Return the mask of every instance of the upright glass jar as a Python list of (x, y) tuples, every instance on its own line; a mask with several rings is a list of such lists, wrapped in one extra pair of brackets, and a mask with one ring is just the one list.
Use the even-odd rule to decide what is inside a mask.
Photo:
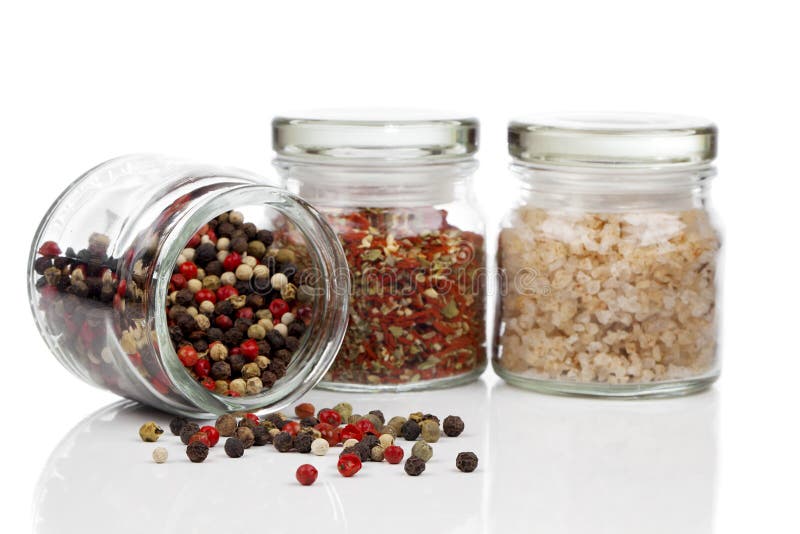
[(324, 214), (341, 239), (350, 269), (352, 289), (348, 329), (340, 352), (321, 385), (331, 389), (358, 391), (401, 391), (451, 386), (474, 380), (486, 367), (484, 222), (472, 199), (471, 178), (478, 165), (474, 157), (478, 146), (478, 121), (472, 118), (404, 114), (396, 117), (388, 114), (316, 115), (275, 118), (273, 122), (273, 146), (278, 155), (274, 162), (289, 190), (306, 198)]
[(33, 314), (44, 340), (61, 363), (84, 381), (166, 411), (190, 415), (267, 409), (278, 410), (300, 397), (324, 375), (338, 350), (345, 331), (349, 280), (340, 273), (347, 268), (343, 250), (328, 223), (302, 200), (252, 174), (238, 170), (198, 165), (152, 155), (120, 157), (97, 166), (70, 185), (48, 210), (35, 235), (29, 262), (29, 292)]
[(701, 390), (718, 378), (716, 277), (720, 239), (708, 209), (708, 185), (715, 172), (712, 162), (716, 154), (716, 127), (702, 119), (645, 114), (568, 114), (544, 116), (509, 124), (508, 137), (513, 171), (519, 186), (519, 200), (502, 225), (497, 258), (503, 282), (493, 363), (497, 373), (510, 383), (544, 392), (605, 396), (673, 395)]

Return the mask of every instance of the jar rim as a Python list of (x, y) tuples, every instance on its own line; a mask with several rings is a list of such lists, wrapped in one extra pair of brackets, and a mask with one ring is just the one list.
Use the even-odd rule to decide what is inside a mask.
[(334, 162), (338, 161), (381, 162), (437, 161), (467, 158), (477, 153), (479, 141), (479, 121), (472, 116), (423, 110), (399, 109), (345, 109), (341, 110), (321, 110), (277, 116), (272, 120), (272, 147), (279, 156), (303, 158)]
[(511, 121), (508, 126), (508, 152), (515, 160), (527, 163), (557, 166), (611, 168), (667, 168), (707, 164), (715, 159), (717, 148), (717, 127), (711, 122), (702, 118), (656, 113), (604, 112), (595, 113), (570, 112), (538, 115)]
[[(344, 338), (347, 324), (347, 309), (350, 287), (346, 257), (337, 236), (320, 213), (305, 201), (286, 191), (269, 185), (244, 184), (220, 193), (196, 209), (185, 214), (166, 238), (154, 269), (157, 277), (153, 285), (154, 293), (150, 308), (154, 318), (157, 343), (168, 378), (198, 408), (211, 414), (264, 410), (280, 410), (294, 402), (311, 389), (322, 379), (334, 360)], [(239, 397), (224, 397), (206, 389), (189, 375), (179, 360), (171, 342), (167, 326), (167, 315), (164, 306), (159, 304), (165, 302), (173, 268), (186, 243), (203, 224), (227, 210), (263, 204), (288, 217), (307, 241), (314, 266), (320, 270), (320, 275), (328, 284), (330, 299), (324, 299), (325, 295), (315, 295), (312, 323), (326, 330), (322, 335), (312, 336), (306, 333), (306, 339), (295, 354), (287, 370), (287, 374), (272, 387), (258, 394)]]

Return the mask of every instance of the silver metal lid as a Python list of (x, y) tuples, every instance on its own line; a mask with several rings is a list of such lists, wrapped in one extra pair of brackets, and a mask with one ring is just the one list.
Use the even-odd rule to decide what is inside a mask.
[(349, 111), (324, 111), (275, 117), (272, 122), (273, 148), (280, 156), (304, 158), (375, 161), (442, 160), (463, 158), (474, 154), (478, 148), (479, 121), (469, 116), (439, 114), (425, 111), (411, 110), (353, 110)]
[(511, 122), (508, 127), (508, 150), (513, 157), (523, 162), (550, 165), (579, 166), (657, 167), (700, 164), (712, 162), (716, 155), (717, 130), (714, 124), (704, 119), (672, 115), (641, 113), (565, 113), (541, 115)]

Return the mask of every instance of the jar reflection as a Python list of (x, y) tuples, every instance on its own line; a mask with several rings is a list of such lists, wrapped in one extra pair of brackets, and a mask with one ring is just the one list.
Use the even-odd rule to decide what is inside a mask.
[(624, 532), (704, 533), (712, 531), (712, 515), (716, 489), (718, 395), (716, 390), (679, 399), (630, 402), (593, 400), (532, 395), (522, 399), (519, 390), (499, 382), (491, 391), (491, 426), (503, 427), (490, 432), (492, 464), (489, 493), (489, 530), (583, 533)]
[[(348, 400), (360, 414), (378, 408), (388, 416), (422, 410), (442, 416), (461, 413), (468, 425), (460, 438), (443, 438), (434, 445), (434, 456), (428, 463), (428, 471), (419, 478), (406, 476), (401, 465), (366, 463), (355, 478), (343, 478), (337, 473), (336, 459), (342, 447), (334, 448), (324, 457), (295, 453), (280, 454), (271, 446), (251, 447), (241, 459), (228, 459), (219, 443), (202, 464), (191, 464), (180, 441), (166, 428), (171, 416), (126, 400), (112, 404), (79, 421), (54, 449), (40, 477), (34, 500), (34, 529), (36, 533), (90, 532), (206, 532), (211, 529), (231, 532), (265, 528), (272, 532), (292, 532), (303, 526), (323, 525), (326, 533), (365, 532), (376, 529), (384, 517), (417, 517), (429, 530), (447, 532), (483, 532), (485, 519), (484, 492), (488, 471), (482, 467), (468, 476), (457, 471), (453, 460), (462, 449), (487, 450), (488, 390), (484, 381), (478, 381), (468, 386), (447, 390), (392, 395), (352, 394), (345, 397), (340, 394), (315, 390), (303, 399), (320, 408)], [(143, 443), (136, 434), (140, 425), (152, 419), (167, 431), (157, 443)], [(294, 477), (297, 466), (309, 462), (319, 470), (319, 480), (310, 488), (298, 485)], [(165, 464), (154, 464), (150, 455), (155, 446), (167, 447), (170, 456)], [(382, 532), (407, 531), (404, 521), (391, 520)], [(397, 443), (410, 455), (411, 443), (400, 439)], [(443, 499), (455, 506), (438, 506)]]

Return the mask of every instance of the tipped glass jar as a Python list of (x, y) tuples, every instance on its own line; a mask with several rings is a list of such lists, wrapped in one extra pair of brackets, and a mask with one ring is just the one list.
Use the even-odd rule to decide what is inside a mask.
[(29, 292), (33, 314), (43, 338), (61, 363), (84, 381), (169, 412), (191, 415), (237, 411), (278, 410), (294, 402), (324, 375), (338, 350), (346, 328), (349, 287), (344, 252), (331, 228), (312, 207), (284, 190), (267, 185), (262, 178), (243, 171), (192, 164), (154, 155), (120, 157), (97, 166), (70, 185), (49, 209), (36, 232), (29, 262)]
[(379, 113), (323, 114), (276, 118), (273, 122), (273, 146), (278, 155), (274, 162), (289, 190), (306, 198), (324, 214), (341, 239), (350, 269), (352, 287), (348, 330), (339, 354), (321, 385), (332, 389), (362, 391), (400, 391), (450, 386), (474, 380), (486, 367), (484, 222), (472, 199), (471, 177), (477, 167), (478, 122), (473, 118), (404, 113), (399, 116)]
[(719, 374), (717, 351), (717, 297), (716, 278), (720, 239), (708, 209), (708, 185), (715, 172), (712, 162), (716, 153), (716, 127), (701, 119), (643, 114), (570, 114), (539, 117), (510, 124), (508, 134), (513, 172), (519, 182), (519, 200), (502, 225), (497, 258), (503, 282), (493, 363), (496, 372), (510, 383), (544, 392), (607, 396), (673, 395), (700, 390), (711, 384)]

